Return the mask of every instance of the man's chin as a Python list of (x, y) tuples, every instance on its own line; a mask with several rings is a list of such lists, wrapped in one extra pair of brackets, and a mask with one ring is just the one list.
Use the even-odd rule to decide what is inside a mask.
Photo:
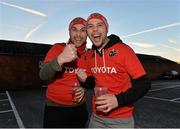
[(76, 47), (81, 47), (83, 44), (84, 43), (74, 43)]
[(94, 45), (98, 48), (102, 46), (102, 43), (100, 42), (94, 42)]

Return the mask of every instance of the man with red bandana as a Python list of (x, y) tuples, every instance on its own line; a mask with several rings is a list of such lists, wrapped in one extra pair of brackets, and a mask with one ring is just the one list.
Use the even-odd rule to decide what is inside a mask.
[(69, 28), (69, 32), (70, 38), (68, 43), (58, 43), (54, 44), (47, 54), (45, 58), (44, 63), (40, 71), (40, 78), (43, 80), (50, 80), (46, 92), (46, 99), (44, 115), (44, 128), (50, 128), (54, 127), (59, 128), (81, 128), (85, 127), (88, 117), (88, 113), (86, 107), (84, 96), (84, 88), (79, 88), (75, 95), (77, 96), (75, 98), (76, 102), (72, 101), (72, 95), (71, 86), (75, 84), (80, 84), (76, 74), (80, 68), (83, 72), (86, 67), (85, 59), (86, 61), (86, 41), (87, 37), (86, 30), (86, 22), (83, 18), (79, 17), (74, 19), (70, 23)]
[[(98, 13), (93, 13), (88, 17), (87, 22), (87, 32), (88, 36), (93, 44), (92, 48), (95, 52), (90, 56), (88, 58), (89, 61), (88, 66), (91, 68), (92, 74), (95, 80), (96, 87), (107, 87), (107, 94), (97, 97), (93, 97), (93, 113), (92, 113), (89, 125), (90, 128), (134, 128), (133, 109), (133, 105), (137, 100), (141, 98), (147, 93), (150, 88), (151, 84), (150, 80), (146, 77), (146, 73), (144, 69), (139, 60), (134, 52), (129, 46), (122, 42), (118, 36), (114, 35), (107, 36), (109, 26), (107, 21), (105, 17)], [(81, 76), (83, 72), (82, 70)]]

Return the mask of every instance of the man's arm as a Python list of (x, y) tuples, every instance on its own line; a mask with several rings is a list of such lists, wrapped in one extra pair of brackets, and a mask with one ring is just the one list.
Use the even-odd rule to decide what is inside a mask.
[[(60, 72), (62, 70), (63, 64), (73, 61), (77, 58), (77, 50), (73, 44), (70, 44), (66, 45), (64, 49), (61, 54), (60, 54), (53, 59), (52, 57), (52, 61), (50, 61), (46, 63), (43, 64), (40, 70), (40, 78), (43, 80), (49, 80), (57, 73), (55, 72)], [(54, 47), (47, 53), (53, 53), (53, 51), (58, 51), (54, 48), (56, 48), (55, 44)]]
[(62, 70), (62, 66), (60, 65), (59, 64), (57, 60), (57, 57), (55, 58), (50, 62), (47, 62), (43, 64), (40, 70), (40, 74), (38, 75), (40, 75), (40, 79), (45, 80), (50, 80), (56, 73), (56, 72), (60, 71), (59, 72)]
[(117, 95), (115, 95), (117, 99), (118, 103), (119, 108), (120, 107), (125, 106), (132, 104), (141, 98), (148, 92), (151, 87), (151, 82), (149, 78), (145, 75), (142, 76), (138, 78), (133, 80), (132, 85), (131, 89), (130, 87), (126, 92), (121, 93)]
[(95, 86), (95, 78), (92, 76), (88, 76), (90, 77), (87, 77), (85, 82), (80, 82), (82, 87), (86, 89), (93, 89)]
[(93, 89), (95, 86), (95, 78), (91, 75), (88, 76), (86, 72), (84, 70), (80, 69), (79, 69), (76, 74), (82, 87), (86, 89)]

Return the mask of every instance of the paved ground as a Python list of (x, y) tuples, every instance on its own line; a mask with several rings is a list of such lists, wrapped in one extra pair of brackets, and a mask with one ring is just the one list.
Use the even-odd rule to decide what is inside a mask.
[[(180, 80), (169, 80), (167, 81), (153, 81), (152, 89), (150, 91), (145, 97), (137, 102), (135, 106), (135, 122), (136, 122), (135, 126), (139, 128), (180, 128)], [(45, 88), (40, 89), (28, 89), (8, 91), (0, 91), (0, 128), (42, 128), (43, 115), (44, 99)], [(88, 91), (88, 102), (87, 104), (89, 108), (88, 109), (91, 113), (91, 105), (90, 98), (91, 100), (92, 91)]]

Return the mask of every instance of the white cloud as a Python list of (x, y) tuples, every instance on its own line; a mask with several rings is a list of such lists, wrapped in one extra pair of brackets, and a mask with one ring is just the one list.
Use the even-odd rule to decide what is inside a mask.
[(180, 52), (180, 48), (173, 47), (166, 45), (161, 45), (161, 46), (175, 50), (179, 52)]
[(41, 24), (37, 26), (27, 33), (24, 39), (26, 42), (32, 34), (40, 28), (43, 24), (44, 23)]
[(152, 48), (157, 46), (149, 43), (144, 43), (132, 42), (131, 44), (135, 45), (139, 47), (146, 48)]
[(177, 41), (170, 39), (167, 41), (170, 43), (177, 44)]
[(25, 12), (26, 12), (36, 15), (46, 17), (47, 15), (41, 12), (35, 10), (22, 7), (12, 4), (10, 4), (6, 2), (0, 2), (2, 4), (12, 7), (16, 8)]
[(137, 35), (149, 32), (160, 30), (169, 28), (177, 26), (180, 26), (180, 22), (176, 23), (175, 23), (167, 25), (154, 28), (143, 31), (130, 34), (122, 36), (120, 37), (122, 38), (126, 38)]

